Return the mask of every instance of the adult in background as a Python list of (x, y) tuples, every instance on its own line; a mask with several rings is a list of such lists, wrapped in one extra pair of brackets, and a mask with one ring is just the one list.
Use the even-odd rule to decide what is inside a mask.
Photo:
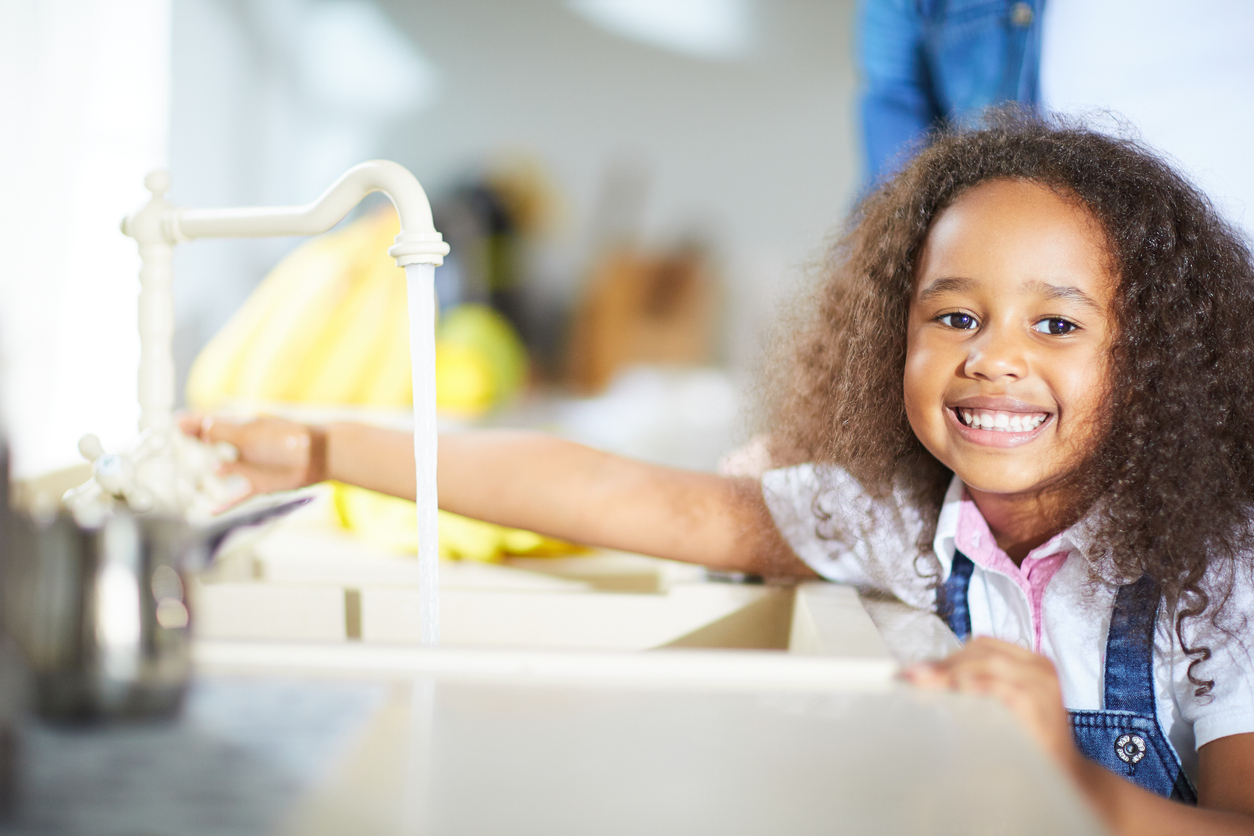
[(860, 105), (865, 159), (865, 185), (877, 182), (902, 166), (930, 128), (968, 122), (987, 107), (1008, 102), (1035, 105), (1039, 99), (1042, 0), (861, 0), (858, 13), (858, 50), (863, 83)]
[[(1248, 149), (1254, 125), (1254, 4), (1245, 0), (958, 0), (860, 0), (858, 23), (865, 185), (876, 182), (902, 166), (933, 126), (972, 121), (985, 107), (1012, 102), (1057, 112), (1090, 116), (1106, 110), (1158, 152), (1166, 155), (1209, 196), (1228, 220), (1254, 239), (1254, 167)], [(1110, 130), (1125, 130), (1112, 120)]]

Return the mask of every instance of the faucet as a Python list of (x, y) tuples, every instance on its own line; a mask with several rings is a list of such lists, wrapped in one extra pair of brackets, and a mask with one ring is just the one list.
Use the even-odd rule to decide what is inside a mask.
[[(189, 209), (174, 206), (165, 199), (171, 180), (166, 170), (151, 171), (143, 181), (152, 199), (121, 222), (121, 231), (137, 241), (141, 262), (138, 324), (141, 346), (138, 376), (138, 397), (141, 410), (138, 441), (128, 453), (106, 453), (96, 436), (88, 435), (79, 441), (79, 450), (93, 465), (92, 479), (66, 493), (65, 502), (74, 510), (124, 500), (133, 511), (159, 510), (184, 514), (207, 510), (231, 497), (232, 486), (214, 476), (214, 464), (231, 458), (234, 451), (227, 447), (211, 448), (184, 437), (174, 429), (175, 377), (173, 354), (174, 310), (172, 290), (172, 260), (174, 245), (197, 238), (317, 235), (330, 229), (369, 193), (379, 191), (387, 195), (397, 210), (401, 228), (388, 252), (401, 268), (428, 264), (423, 294), (434, 295), (431, 272), (450, 250), (434, 227), (429, 201), (420, 183), (406, 168), (392, 161), (374, 160), (351, 167), (316, 200), (304, 206)], [(434, 400), (429, 404), (415, 402), (415, 423), (434, 437)], [(411, 323), (411, 339), (426, 339), (434, 330), (434, 306), (428, 323)], [(419, 353), (415, 345), (415, 361), (433, 364), (433, 349)], [(434, 486), (434, 471), (419, 483)], [(410, 280), (411, 295), (417, 286)]]
[(422, 643), (431, 647), (438, 643), (438, 542), (434, 368), (435, 293), (433, 271), (450, 249), (435, 229), (428, 199), (419, 182), (407, 169), (391, 161), (374, 160), (350, 168), (315, 201), (303, 206), (195, 210), (174, 207), (164, 199), (171, 182), (166, 170), (152, 171), (144, 181), (152, 196), (148, 203), (122, 221), (122, 232), (136, 240), (141, 260), (138, 326), (141, 340), (138, 385), (141, 412), (139, 441), (125, 454), (108, 454), (94, 435), (82, 437), (78, 449), (92, 464), (92, 478), (66, 493), (63, 501), (78, 517), (100, 518), (121, 499), (132, 512), (159, 511), (188, 518), (205, 515), (237, 494), (228, 482), (216, 476), (216, 465), (233, 457), (235, 450), (228, 445), (210, 446), (182, 435), (174, 426), (175, 380), (172, 346), (175, 313), (171, 288), (173, 247), (180, 242), (206, 237), (253, 237), (313, 235), (328, 231), (368, 194), (379, 190), (388, 196), (398, 212), (401, 228), (388, 252), (406, 272), (409, 299), (411, 358), (414, 374), (414, 427), (419, 545), (418, 562), (422, 593), (419, 608)]

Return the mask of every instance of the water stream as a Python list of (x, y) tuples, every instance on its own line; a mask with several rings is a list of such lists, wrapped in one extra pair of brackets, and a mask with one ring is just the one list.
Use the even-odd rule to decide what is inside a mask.
[(434, 646), (438, 644), (439, 631), (438, 527), (436, 475), (436, 456), (437, 446), (434, 354), (435, 350), (435, 313), (434, 266), (430, 264), (406, 265), (413, 389), (414, 437), (418, 538), (420, 639), (423, 645)]

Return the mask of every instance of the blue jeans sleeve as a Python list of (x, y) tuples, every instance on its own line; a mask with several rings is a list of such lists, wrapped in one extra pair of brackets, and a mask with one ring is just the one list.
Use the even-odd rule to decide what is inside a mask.
[(857, 41), (862, 82), (860, 110), (865, 158), (865, 185), (876, 182), (892, 173), (905, 162), (904, 149), (924, 135), (933, 124), (942, 118), (926, 61), (924, 23), (916, 0), (860, 0), (857, 21)]

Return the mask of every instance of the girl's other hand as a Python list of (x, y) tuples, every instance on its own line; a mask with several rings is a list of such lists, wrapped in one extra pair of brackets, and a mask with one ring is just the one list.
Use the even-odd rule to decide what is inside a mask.
[(189, 414), (181, 417), (179, 423), (180, 431), (211, 444), (223, 442), (233, 445), (238, 451), (238, 460), (219, 466), (218, 473), (224, 476), (238, 475), (248, 480), (250, 488), (239, 500), (258, 494), (300, 488), (326, 479), (326, 453), (325, 434), (321, 428), (267, 416), (245, 419), (239, 419), (208, 415)]
[(1064, 706), (1055, 667), (1048, 658), (1004, 641), (982, 636), (973, 639), (962, 648), (942, 661), (911, 666), (904, 671), (905, 678), (915, 686), (928, 690), (947, 690), (993, 697), (1003, 703), (1024, 724), (1030, 735), (1065, 771), (1074, 772), (1083, 759), (1073, 742), (1068, 715)]
[(1254, 809), (1248, 791), (1254, 759), (1254, 734), (1239, 734), (1213, 741), (1199, 749), (1199, 793), (1202, 807), (1192, 807), (1158, 796), (1083, 757), (1074, 744), (1054, 665), (1049, 659), (1009, 643), (979, 636), (941, 662), (911, 666), (904, 671), (905, 678), (920, 688), (986, 695), (998, 699), (1019, 718), (1035, 741), (1062, 767), (1113, 833), (1147, 836), (1154, 834), (1254, 834)]

